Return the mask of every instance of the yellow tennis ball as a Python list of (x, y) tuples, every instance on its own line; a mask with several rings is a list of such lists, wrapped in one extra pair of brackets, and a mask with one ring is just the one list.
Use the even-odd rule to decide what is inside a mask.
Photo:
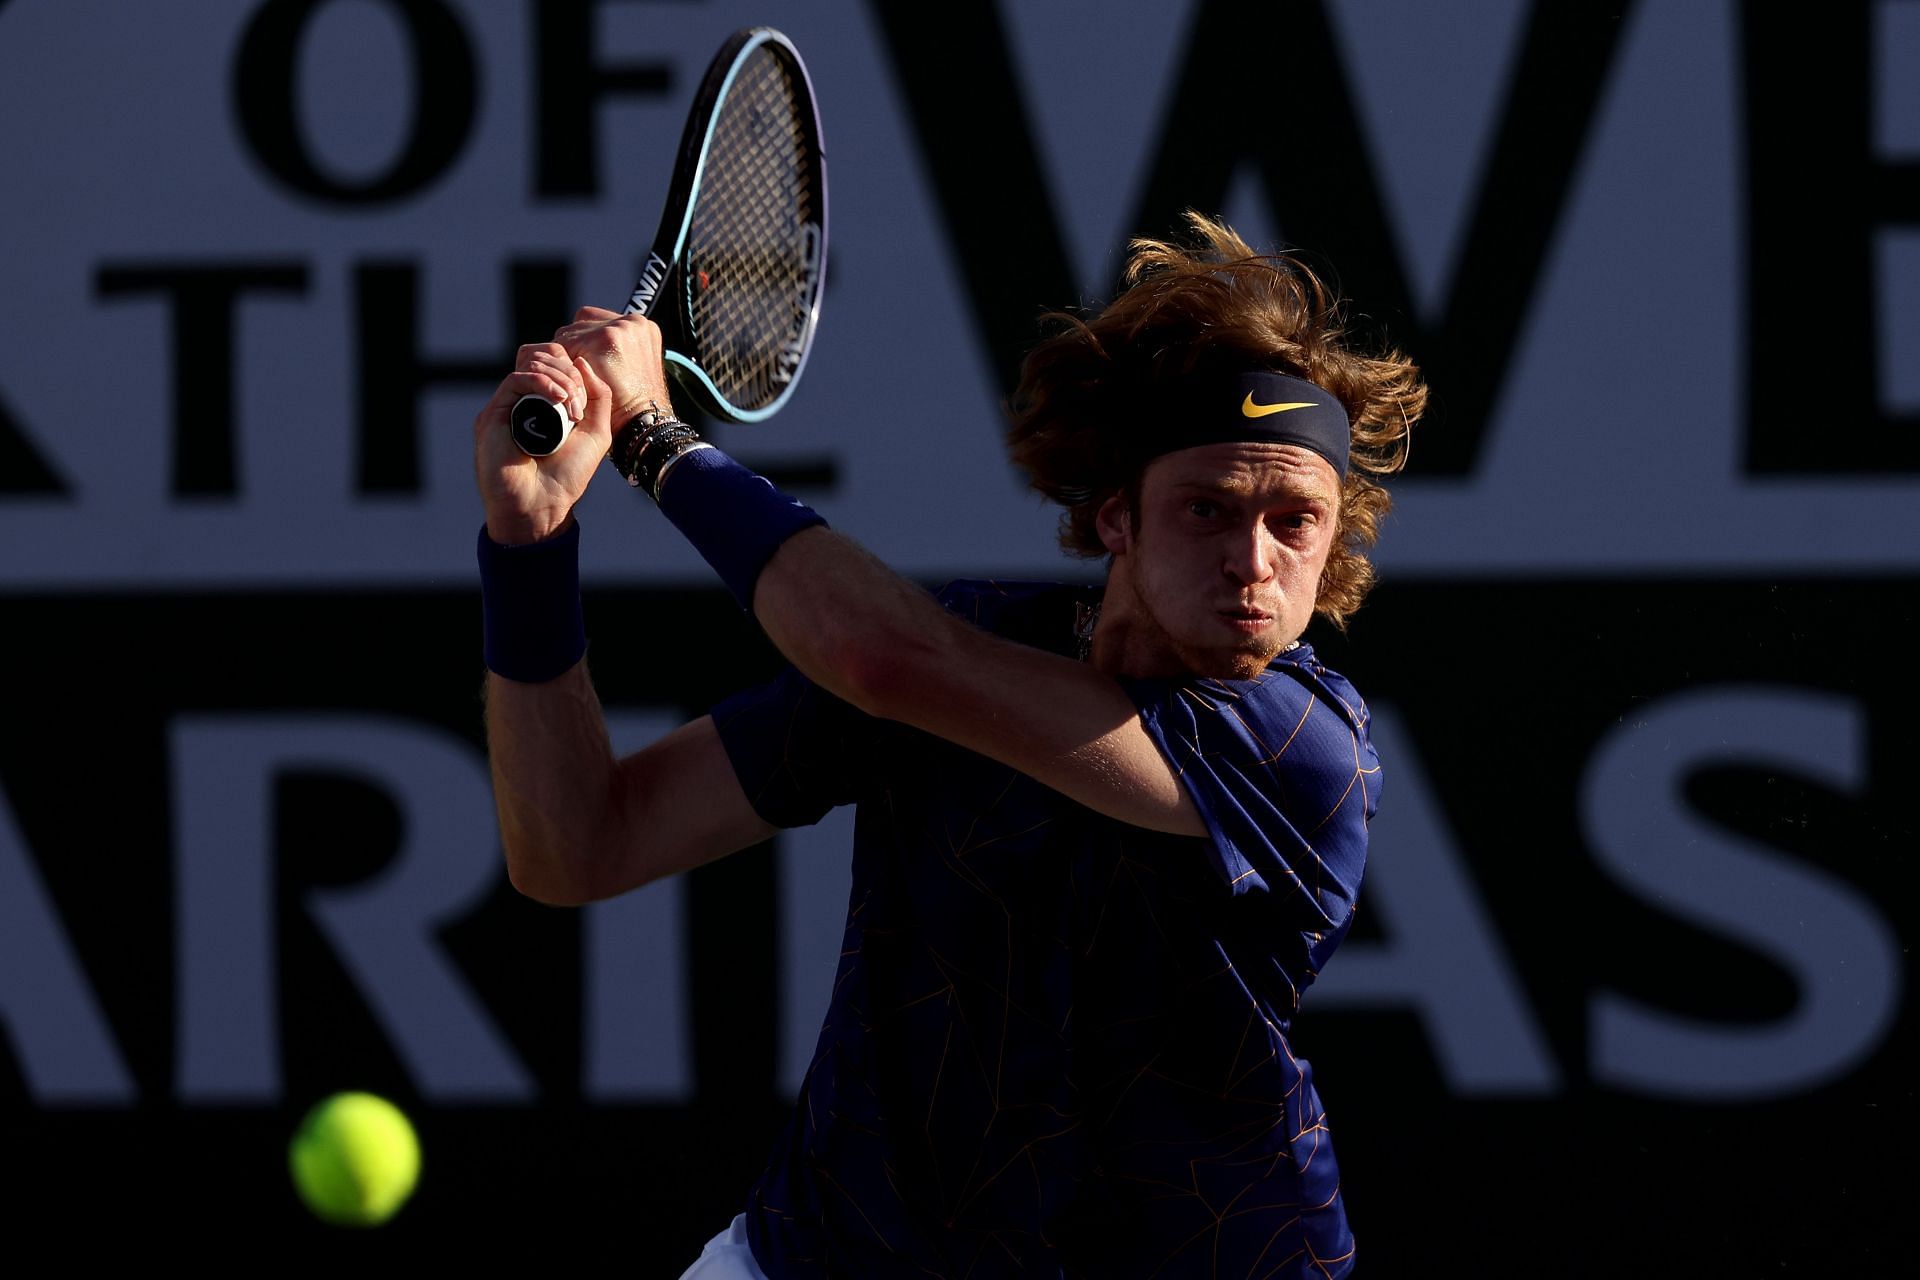
[(294, 1185), (305, 1204), (321, 1219), (338, 1225), (375, 1226), (389, 1219), (414, 1191), (421, 1167), (421, 1150), (413, 1126), (399, 1109), (382, 1097), (362, 1092), (343, 1092), (321, 1101), (308, 1113), (290, 1143), (289, 1158)]

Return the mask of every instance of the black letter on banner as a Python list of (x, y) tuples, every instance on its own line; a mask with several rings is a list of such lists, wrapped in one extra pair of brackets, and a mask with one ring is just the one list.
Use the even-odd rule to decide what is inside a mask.
[(671, 68), (664, 62), (603, 66), (593, 61), (592, 15), (602, 0), (547, 0), (529, 4), (529, 20), (535, 24), (537, 121), (536, 126), (536, 195), (542, 197), (592, 197), (598, 193), (599, 119), (594, 110), (595, 100), (615, 94), (646, 97), (666, 96), (672, 86)]
[(29, 443), (25, 434), (17, 425), (4, 400), (0, 398), (0, 495), (65, 495), (70, 492), (68, 486)]
[[(1740, 27), (1745, 88), (1747, 201), (1747, 469), (1752, 473), (1920, 471), (1920, 415), (1890, 413), (1878, 399), (1882, 372), (1877, 327), (1876, 231), (1892, 226), (1920, 226), (1920, 163), (1877, 164), (1873, 157), (1874, 100), (1873, 5), (1836, 6), (1814, 23), (1796, 22), (1773, 5), (1735, 6)], [(1783, 370), (1818, 380), (1811, 387), (1780, 382)], [(1832, 446), (1837, 428), (1858, 444), (1851, 449)]]
[(345, 183), (320, 171), (301, 137), (296, 116), (297, 50), (309, 20), (326, 0), (268, 0), (257, 11), (240, 44), (233, 83), (233, 106), (241, 131), (255, 155), (272, 174), (295, 191), (319, 199), (351, 205), (397, 200), (427, 186), (453, 162), (470, 132), (476, 110), (476, 76), (470, 42), (453, 13), (439, 0), (424, 0), (387, 6), (407, 29), (413, 57), (414, 102), (412, 128), (402, 155), (386, 172), (361, 183)]
[[(1459, 475), (1471, 469), (1588, 136), (1629, 4), (1565, 5), (1535, 1), (1442, 315), (1424, 324), (1415, 309), (1339, 52), (1322, 3), (1201, 0), (1133, 226), (1137, 234), (1167, 235), (1187, 207), (1216, 212), (1239, 165), (1249, 159), (1259, 167), (1271, 207), (1294, 244), (1330, 258), (1358, 312), (1387, 317), (1392, 337), (1421, 361), (1449, 423), (1414, 454), (1415, 471)], [(1018, 85), (991, 0), (929, 9), (870, 0), (869, 10), (888, 39), (898, 80), (938, 190), (979, 326), (1008, 387), (1033, 334), (1036, 313), (1077, 295), (1023, 109), (1012, 93), (982, 95), (978, 84)], [(1288, 48), (1286, 75), (1273, 72), (1273, 49)], [(1023, 261), (1007, 266), (1008, 246), (1022, 246)], [(946, 109), (955, 100), (969, 103), (965, 113)]]
[(897, 88), (905, 99), (941, 208), (956, 267), (965, 280), (978, 331), (992, 359), (1002, 388), (1015, 386), (1021, 360), (1034, 341), (1037, 316), (1077, 298), (1079, 290), (1039, 156), (997, 4), (989, 0), (930, 6), (871, 1), (869, 11), (888, 43)]
[(354, 275), (360, 399), (356, 477), (361, 493), (418, 493), (421, 486), (419, 394), (430, 386), (445, 385), (490, 389), (512, 369), (517, 348), (522, 342), (545, 340), (572, 316), (570, 269), (565, 261), (516, 261), (511, 264), (507, 324), (511, 340), (497, 351), (462, 357), (428, 357), (421, 352), (418, 269), (411, 263), (368, 263), (357, 266)]
[[(1143, 234), (1165, 235), (1185, 208), (1218, 209), (1240, 161), (1255, 161), (1272, 209), (1293, 245), (1327, 257), (1357, 312), (1383, 317), (1393, 339), (1416, 357), (1433, 386), (1448, 427), (1423, 438), (1412, 468), (1428, 474), (1466, 474), (1473, 468), (1588, 138), (1630, 3), (1568, 5), (1535, 0), (1440, 316), (1424, 322), (1413, 301), (1340, 53), (1323, 4), (1306, 0), (1281, 7), (1240, 0), (1205, 0), (1196, 18), (1183, 68), (1134, 227)], [(1276, 42), (1289, 48), (1284, 76), (1272, 71)]]
[(249, 266), (150, 266), (134, 264), (99, 269), (95, 289), (101, 297), (165, 294), (171, 304), (173, 344), (173, 454), (171, 488), (175, 496), (232, 497), (237, 493), (234, 417), (234, 314), (239, 296), (247, 292), (305, 293), (307, 286), (306, 267), (296, 263), (266, 263)]

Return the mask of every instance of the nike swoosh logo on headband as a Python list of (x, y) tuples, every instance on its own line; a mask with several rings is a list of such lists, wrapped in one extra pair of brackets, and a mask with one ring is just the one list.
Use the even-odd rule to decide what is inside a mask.
[(1248, 392), (1239, 410), (1243, 416), (1252, 419), (1263, 417), (1272, 414), (1307, 407), (1314, 407), (1314, 402), (1286, 402), (1264, 405), (1256, 404), (1252, 392)]

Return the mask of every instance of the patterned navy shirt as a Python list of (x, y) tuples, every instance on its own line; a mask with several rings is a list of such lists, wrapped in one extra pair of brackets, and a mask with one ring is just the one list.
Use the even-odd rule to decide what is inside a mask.
[[(1001, 764), (897, 723), (867, 717), (794, 672), (716, 707), (714, 718), (747, 797), (776, 826), (808, 825), (839, 804), (858, 806), (848, 922), (832, 1000), (791, 1126), (752, 1193), (746, 1214), (753, 1252), (769, 1277), (1327, 1277), (1347, 1274), (1354, 1256), (1327, 1126), (1307, 1062), (1291, 1053), (1287, 1033), (1302, 994), (1347, 931), (1381, 781), (1363, 706), (1352, 687), (1299, 645), (1250, 681), (1123, 679), (1150, 735), (1186, 783), (1212, 838), (1168, 836), (1108, 819)], [(1072, 657), (1076, 609), (1098, 593), (1090, 588), (965, 582), (941, 593), (946, 607), (987, 630)]]

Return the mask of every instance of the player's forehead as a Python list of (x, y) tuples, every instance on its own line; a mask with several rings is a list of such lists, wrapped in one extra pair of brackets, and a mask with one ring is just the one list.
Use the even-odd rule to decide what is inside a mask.
[(1208, 491), (1255, 500), (1316, 499), (1333, 505), (1340, 489), (1339, 477), (1332, 465), (1314, 451), (1300, 446), (1266, 441), (1247, 441), (1203, 445), (1166, 454), (1150, 463), (1143, 476), (1143, 489), (1150, 494), (1156, 491)]

